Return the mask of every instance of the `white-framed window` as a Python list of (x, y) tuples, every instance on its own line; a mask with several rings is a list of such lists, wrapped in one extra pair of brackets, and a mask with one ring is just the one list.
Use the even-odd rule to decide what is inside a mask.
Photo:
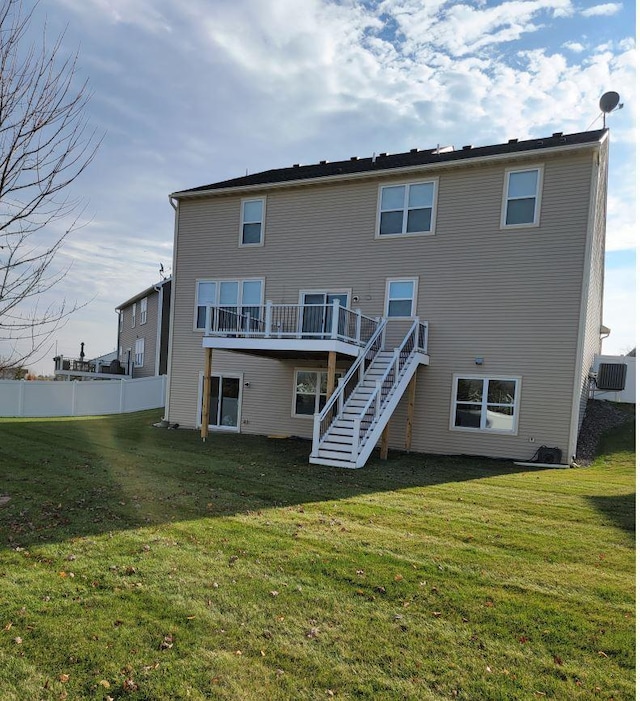
[(399, 236), (433, 234), (435, 230), (435, 215), (437, 195), (437, 180), (433, 180), (393, 185), (384, 185), (380, 187), (376, 237), (381, 238)]
[(241, 206), (240, 246), (262, 246), (264, 242), (264, 218), (266, 198), (256, 198), (254, 199), (242, 199)]
[(138, 338), (135, 343), (134, 367), (142, 367), (144, 364), (144, 338)]
[(148, 298), (144, 297), (140, 302), (140, 324), (147, 324), (147, 320)]
[(397, 317), (401, 318), (414, 317), (416, 314), (416, 307), (418, 278), (406, 278), (402, 279), (387, 279), (385, 310), (386, 317)]
[[(327, 400), (327, 369), (296, 368), (294, 374), (294, 385), (292, 415), (296, 417), (311, 417), (324, 408)], [(344, 374), (340, 371), (336, 371), (335, 376), (336, 387), (339, 378)]]
[(509, 170), (505, 171), (504, 191), (503, 196), (502, 227), (530, 227), (539, 225), (543, 170), (541, 166), (527, 169)]
[(261, 318), (263, 301), (264, 279), (220, 279), (216, 280), (197, 280), (196, 285), (196, 292), (194, 320), (194, 330), (205, 330), (207, 319), (207, 306), (220, 307), (217, 318), (219, 324), (235, 327), (234, 321), (240, 322), (240, 328), (245, 328), (242, 320), (246, 317), (255, 320)]
[(133, 302), (132, 309), (131, 324), (132, 328), (134, 328), (136, 324), (136, 318), (137, 304)]
[(119, 332), (122, 332), (123, 330), (124, 318), (124, 312), (125, 311), (121, 310), (119, 312)]
[(468, 374), (456, 374), (453, 379), (452, 402), (450, 428), (457, 430), (513, 434), (517, 433), (521, 378), (514, 377), (491, 376)]

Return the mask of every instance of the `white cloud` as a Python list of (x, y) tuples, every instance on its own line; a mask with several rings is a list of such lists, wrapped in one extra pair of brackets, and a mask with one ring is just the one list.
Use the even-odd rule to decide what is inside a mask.
[(610, 273), (605, 273), (605, 290), (603, 314), (603, 323), (612, 330), (609, 337), (603, 341), (603, 354), (624, 354), (636, 346), (635, 315), (636, 306), (635, 283), (635, 268), (630, 264), (628, 267), (617, 268)]
[(602, 16), (611, 16), (621, 11), (623, 6), (622, 3), (607, 3), (603, 4), (597, 5), (584, 9), (579, 13), (585, 17)]
[(586, 47), (582, 44), (578, 42), (565, 42), (562, 46), (567, 49), (571, 51), (576, 53), (580, 53), (586, 50)]

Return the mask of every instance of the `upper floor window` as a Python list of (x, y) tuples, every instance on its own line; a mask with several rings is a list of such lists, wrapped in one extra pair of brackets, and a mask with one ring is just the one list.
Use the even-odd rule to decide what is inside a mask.
[(135, 343), (134, 367), (142, 367), (144, 364), (144, 338), (138, 338)]
[(379, 198), (379, 209), (377, 237), (404, 235), (429, 234), (434, 232), (436, 192), (438, 183), (434, 181), (420, 182), (381, 187)]
[(131, 323), (132, 328), (135, 327), (136, 323), (136, 317), (137, 305), (135, 302), (132, 306), (132, 310)]
[(388, 317), (413, 317), (416, 313), (417, 278), (411, 278), (409, 279), (391, 279), (387, 280), (386, 300), (385, 310)]
[(124, 311), (120, 309), (119, 314), (119, 331), (122, 332), (123, 330), (124, 315)]
[(520, 386), (520, 379), (511, 377), (463, 376), (454, 376), (451, 428), (489, 432), (516, 433)]
[(147, 323), (147, 314), (148, 300), (145, 296), (140, 302), (140, 325)]
[(258, 320), (263, 299), (263, 280), (259, 279), (248, 280), (203, 280), (197, 282), (195, 313), (195, 329), (205, 329), (207, 322), (207, 307), (219, 307), (218, 318), (219, 324), (231, 325), (236, 317), (246, 316)]
[(541, 185), (542, 181), (542, 168), (507, 171), (505, 175), (504, 198), (502, 220), (502, 225), (506, 227), (514, 227), (537, 226), (539, 222)]
[(242, 201), (241, 208), (242, 215), (241, 217), (240, 246), (258, 246), (263, 245), (265, 198), (259, 198), (257, 199), (247, 199)]

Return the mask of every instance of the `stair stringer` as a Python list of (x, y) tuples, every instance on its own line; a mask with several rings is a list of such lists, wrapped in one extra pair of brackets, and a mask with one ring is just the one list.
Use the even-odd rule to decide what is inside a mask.
[(412, 378), (420, 365), (429, 363), (427, 355), (414, 351), (408, 359), (397, 383), (388, 396), (381, 410), (380, 416), (376, 422), (370, 427), (363, 443), (359, 450), (354, 467), (359, 468), (364, 466), (377, 444), (384, 430), (392, 416)]

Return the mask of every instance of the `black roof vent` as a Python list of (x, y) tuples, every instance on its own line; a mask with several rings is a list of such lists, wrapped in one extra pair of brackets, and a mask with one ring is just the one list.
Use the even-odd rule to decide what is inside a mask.
[(358, 156), (353, 156), (349, 159), (352, 161), (358, 161)]
[(387, 155), (387, 153), (385, 152), (383, 152), (379, 154), (379, 157), (386, 157)]
[(517, 138), (513, 138), (508, 140), (508, 144), (514, 144), (518, 143), (518, 139)]
[(410, 153), (416, 153), (418, 152), (418, 148), (412, 148), (410, 151)]
[(563, 133), (563, 132), (559, 131), (561, 132), (556, 132), (552, 134), (552, 137), (557, 138), (562, 137)]
[(467, 151), (465, 150), (470, 150), (472, 149), (472, 145), (464, 145), (462, 148), (462, 150)]
[(300, 166), (300, 164), (298, 163), (294, 164), (293, 163), (293, 168), (299, 168)]
[(327, 160), (322, 160), (320, 161), (319, 162), (320, 165), (325, 165), (327, 162)]

